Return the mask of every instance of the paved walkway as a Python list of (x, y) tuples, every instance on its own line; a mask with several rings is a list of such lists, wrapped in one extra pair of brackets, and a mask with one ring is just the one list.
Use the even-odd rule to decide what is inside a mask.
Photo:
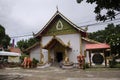
[(29, 69), (13, 68), (0, 69), (0, 80), (120, 80), (120, 69), (116, 69), (104, 68), (92, 68), (84, 70), (77, 69), (73, 68), (75, 69), (63, 69), (54, 67), (50, 67), (48, 68), (43, 68)]

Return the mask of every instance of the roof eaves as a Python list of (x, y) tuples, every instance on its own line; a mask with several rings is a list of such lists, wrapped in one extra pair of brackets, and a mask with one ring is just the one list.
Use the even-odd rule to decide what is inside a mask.
[(95, 44), (87, 44), (86, 46), (86, 50), (95, 50), (98, 49), (96, 50), (101, 49), (110, 49), (110, 45), (109, 45), (105, 43), (99, 43)]
[(46, 28), (57, 15), (59, 15), (64, 19), (75, 28), (80, 31), (86, 32), (85, 31), (85, 30), (79, 27), (72, 22), (63, 15), (58, 11), (56, 11), (56, 12), (53, 16), (42, 29), (36, 34), (35, 35), (34, 37), (36, 37), (40, 35), (44, 30), (45, 28), (46, 30)]
[(35, 33), (35, 37), (39, 36), (39, 34), (40, 34), (45, 30), (43, 29), (47, 29), (46, 28), (51, 22), (58, 14), (58, 10), (53, 16), (42, 29), (36, 34)]
[(25, 51), (28, 51), (35, 47), (39, 45), (39, 42), (36, 42), (36, 43), (26, 49)]
[(88, 38), (82, 37), (83, 40), (94, 43), (101, 43), (99, 42)]
[(61, 44), (62, 46), (70, 48), (69, 47), (69, 46), (64, 43), (61, 39), (57, 37), (53, 37), (43, 48), (47, 48), (47, 46), (49, 46), (53, 41), (54, 40), (55, 40)]
[(72, 22), (67, 18), (59, 12), (59, 15), (64, 19), (75, 28), (80, 31), (86, 32), (85, 31), (85, 30), (77, 26), (77, 25)]
[(60, 38), (56, 37), (54, 38), (61, 44), (66, 47), (67, 47), (69, 46), (65, 44)]

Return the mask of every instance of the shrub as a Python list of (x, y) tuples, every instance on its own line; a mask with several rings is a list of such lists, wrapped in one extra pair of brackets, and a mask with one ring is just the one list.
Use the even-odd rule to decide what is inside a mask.
[(114, 64), (114, 68), (120, 68), (120, 64), (118, 62), (115, 66)]
[(89, 63), (86, 63), (83, 65), (83, 69), (89, 68)]
[(85, 63), (86, 68), (87, 68), (91, 67), (89, 65), (89, 63)]
[(114, 57), (111, 61), (109, 61), (110, 68), (114, 68), (114, 65), (116, 65), (116, 62)]
[(33, 57), (32, 63), (33, 67), (36, 67), (38, 62), (40, 62), (34, 58)]

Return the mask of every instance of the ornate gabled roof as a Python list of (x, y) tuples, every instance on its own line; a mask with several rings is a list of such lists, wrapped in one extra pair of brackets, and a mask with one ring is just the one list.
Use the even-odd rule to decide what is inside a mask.
[(63, 46), (67, 48), (70, 48), (69, 45), (67, 45), (59, 38), (55, 36), (42, 48), (47, 49), (51, 48), (57, 43), (59, 43)]
[(56, 16), (60, 16), (62, 18), (66, 21), (76, 29), (79, 31), (84, 32), (85, 32), (87, 31), (79, 27), (72, 22), (63, 15), (58, 11), (56, 11), (56, 12), (53, 16), (43, 28), (36, 34), (33, 36), (36, 37), (41, 36), (41, 34), (48, 26), (54, 19)]

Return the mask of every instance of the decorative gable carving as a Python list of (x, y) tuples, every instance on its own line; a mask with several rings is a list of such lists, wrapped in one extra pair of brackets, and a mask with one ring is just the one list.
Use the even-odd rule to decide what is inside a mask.
[(63, 25), (61, 21), (60, 20), (57, 22), (56, 29), (58, 30), (62, 30), (63, 29)]

